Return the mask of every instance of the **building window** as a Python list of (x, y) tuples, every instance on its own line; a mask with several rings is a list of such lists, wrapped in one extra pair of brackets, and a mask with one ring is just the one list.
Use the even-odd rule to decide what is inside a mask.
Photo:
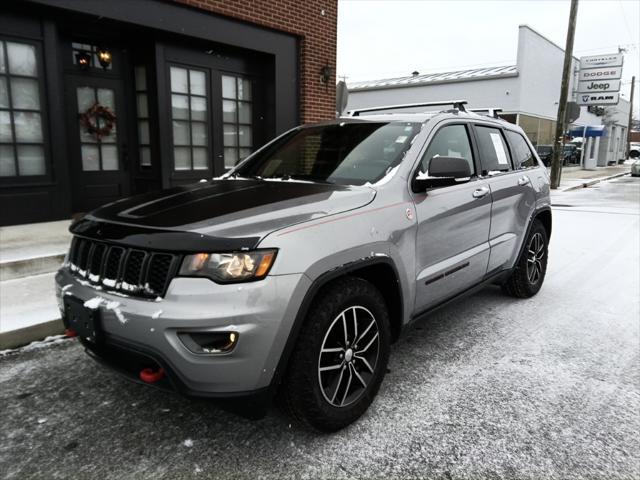
[[(74, 65), (80, 65), (79, 60), (84, 53), (88, 59), (88, 68), (96, 68), (103, 69), (99, 61), (98, 55), (97, 50), (98, 52), (99, 47), (95, 45), (72, 42), (72, 60)], [(112, 70), (112, 64), (110, 63), (106, 68), (106, 70)]]
[(36, 47), (29, 44), (0, 40), (0, 177), (46, 175), (42, 109)]
[(235, 76), (222, 75), (222, 88), (224, 164), (226, 168), (234, 167), (237, 163), (247, 157), (252, 151), (253, 144), (252, 115), (253, 110), (251, 80)]
[(199, 170), (209, 170), (209, 124), (207, 110), (208, 101), (207, 84), (207, 73), (200, 70), (170, 66), (171, 109), (173, 142), (174, 169), (178, 171)]
[[(117, 130), (115, 122), (109, 134), (101, 136), (89, 132), (79, 119), (79, 131), (81, 150), (82, 167), (83, 171), (113, 171), (119, 169), (117, 141)], [(107, 107), (114, 115), (118, 115), (115, 108), (115, 91), (107, 88), (98, 88), (91, 86), (80, 86), (76, 91), (79, 117), (96, 104)], [(100, 115), (95, 115), (91, 121), (98, 129), (106, 125)]]
[(150, 167), (152, 163), (151, 158), (150, 137), (149, 130), (149, 112), (147, 86), (146, 75), (146, 70), (144, 66), (135, 66), (135, 73), (136, 109), (137, 115), (139, 158), (140, 166), (145, 167)]

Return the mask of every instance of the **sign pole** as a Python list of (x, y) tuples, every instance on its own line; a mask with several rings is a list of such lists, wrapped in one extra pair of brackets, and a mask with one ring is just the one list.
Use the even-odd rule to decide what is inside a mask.
[(551, 189), (558, 189), (560, 178), (560, 172), (562, 164), (564, 137), (565, 130), (564, 125), (567, 99), (569, 86), (569, 82), (572, 60), (576, 21), (578, 5), (578, 0), (572, 0), (571, 3), (566, 43), (561, 89), (559, 102), (553, 153), (551, 173)]
[(630, 98), (630, 105), (628, 125), (627, 131), (626, 146), (626, 154), (627, 158), (629, 157), (630, 149), (631, 137), (631, 133), (633, 117), (633, 103), (634, 99), (635, 79), (635, 74), (632, 78)]

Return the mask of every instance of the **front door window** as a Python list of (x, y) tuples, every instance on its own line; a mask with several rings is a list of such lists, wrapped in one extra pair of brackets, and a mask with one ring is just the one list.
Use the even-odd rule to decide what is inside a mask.
[(105, 88), (98, 88), (91, 86), (81, 86), (76, 88), (79, 120), (78, 126), (81, 150), (82, 171), (111, 171), (119, 169), (117, 145), (117, 134), (115, 118), (117, 115), (115, 103), (115, 93), (113, 89)]
[(223, 134), (224, 154), (224, 162), (225, 168), (234, 167), (237, 163), (245, 158), (252, 152), (253, 142), (253, 132), (252, 128), (253, 118), (253, 106), (252, 85), (250, 80), (238, 76), (222, 75)]

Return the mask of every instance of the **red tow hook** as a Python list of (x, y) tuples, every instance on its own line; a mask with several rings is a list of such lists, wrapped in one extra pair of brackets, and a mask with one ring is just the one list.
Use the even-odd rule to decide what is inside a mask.
[(70, 338), (75, 337), (78, 335), (76, 331), (70, 328), (67, 328), (64, 333), (65, 336)]
[(160, 368), (157, 370), (153, 370), (152, 368), (146, 368), (141, 370), (139, 374), (139, 378), (146, 383), (150, 383), (151, 384), (160, 381), (165, 375), (164, 369)]

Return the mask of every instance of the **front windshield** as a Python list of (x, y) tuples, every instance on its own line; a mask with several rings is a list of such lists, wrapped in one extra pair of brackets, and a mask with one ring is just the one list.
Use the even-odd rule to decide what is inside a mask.
[(420, 130), (422, 124), (410, 122), (346, 122), (344, 123), (302, 128), (293, 132), (251, 158), (232, 173), (232, 176), (269, 178), (276, 179), (294, 179), (348, 185), (362, 185), (376, 182), (385, 176), (390, 170), (401, 162), (413, 139)]

